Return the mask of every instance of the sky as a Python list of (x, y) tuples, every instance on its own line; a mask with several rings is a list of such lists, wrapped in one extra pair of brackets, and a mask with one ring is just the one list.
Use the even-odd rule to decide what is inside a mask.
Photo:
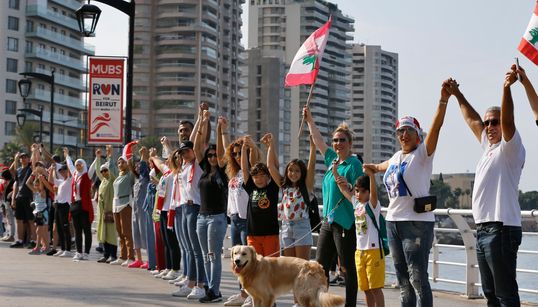
[[(460, 84), (460, 89), (481, 116), (489, 106), (500, 104), (504, 75), (514, 61), (514, 57), (519, 57), (520, 65), (525, 68), (530, 80), (538, 87), (538, 68), (518, 51), (517, 47), (530, 19), (536, 2), (529, 0), (508, 1), (500, 0), (462, 0), (442, 1), (420, 0), (398, 1), (381, 0), (375, 1), (332, 0), (345, 14), (355, 19), (354, 42), (383, 46), (383, 50), (399, 53), (399, 116), (408, 115), (416, 117), (426, 132), (429, 128), (440, 97), (440, 91), (443, 80), (453, 76)], [(481, 147), (463, 120), (455, 98), (450, 98), (444, 124), (441, 131), (434, 162), (434, 173), (473, 173), (481, 154)], [(538, 172), (538, 128), (522, 86), (517, 83), (512, 86), (515, 109), (516, 126), (521, 135), (526, 151), (526, 162), (520, 182), (520, 189), (524, 191), (538, 190), (538, 181), (532, 174)], [(86, 40), (96, 46), (96, 55), (127, 55), (128, 18), (120, 12), (97, 2), (91, 2), (103, 9), (95, 37)], [(242, 28), (246, 29), (248, 12), (245, 6)], [(245, 47), (247, 35), (243, 33)]]

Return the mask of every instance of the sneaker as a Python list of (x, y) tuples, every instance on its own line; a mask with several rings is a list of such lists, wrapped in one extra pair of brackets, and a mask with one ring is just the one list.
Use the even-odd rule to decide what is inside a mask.
[(117, 260), (117, 258), (113, 257), (109, 257), (106, 261), (107, 264), (109, 264)]
[(149, 264), (147, 261), (143, 263), (140, 267), (140, 269), (147, 269), (149, 268)]
[(131, 263), (126, 267), (130, 268), (139, 268), (145, 263), (139, 260), (137, 260)]
[(161, 271), (157, 269), (153, 270), (152, 270), (149, 272), (153, 275), (156, 275), (160, 273)]
[(204, 288), (202, 288), (195, 286), (187, 297), (187, 299), (196, 299), (198, 300), (206, 296), (206, 292)]
[(22, 241), (17, 241), (15, 242), (11, 244), (10, 243), (10, 248), (22, 248), (24, 245)]
[(51, 256), (57, 257), (61, 255), (64, 251), (63, 250), (59, 250), (57, 251), (56, 252), (56, 253)]
[(180, 280), (174, 283), (175, 286), (179, 286), (180, 287), (188, 284), (189, 280), (187, 276), (183, 276)]
[(198, 300), (201, 303), (208, 303), (221, 302), (222, 300), (222, 294), (220, 293), (217, 295), (213, 294), (213, 292), (211, 291), (207, 291), (206, 295)]
[(185, 278), (183, 277), (185, 276), (181, 275), (179, 276), (173, 280), (169, 280), (169, 282), (168, 280), (169, 284), (175, 284), (175, 283), (180, 281)]
[(242, 306), (246, 299), (247, 298), (242, 297), (241, 293), (239, 293), (229, 297), (228, 299), (224, 304), (224, 306)]
[(64, 251), (57, 257), (68, 258), (66, 257), (71, 257), (73, 256), (71, 251), (66, 251), (68, 250)]
[(30, 252), (27, 253), (30, 255), (39, 255), (41, 254), (41, 250), (40, 249), (36, 247), (37, 248), (33, 248)]
[(192, 289), (187, 286), (182, 286), (184, 287), (180, 287), (176, 292), (175, 290), (172, 294), (172, 296), (179, 297), (187, 297), (191, 293), (193, 289)]
[(49, 251), (45, 254), (48, 256), (52, 256), (56, 254), (57, 252), (57, 250), (55, 249), (49, 249)]
[(89, 260), (89, 254), (87, 253), (83, 253), (83, 259), (81, 260)]
[(35, 241), (31, 241), (27, 244), (27, 248), (30, 249), (32, 249), (36, 247), (36, 243)]
[(78, 251), (73, 258), (73, 261), (78, 261), (83, 260), (84, 257), (82, 253), (78, 253)]
[(108, 259), (109, 258), (103, 257), (102, 257), (96, 261), (99, 263), (106, 263)]
[(14, 242), (14, 237), (9, 235), (4, 236), (1, 240), (1, 241), (6, 242)]
[(166, 270), (163, 270), (157, 274), (153, 276), (156, 278), (161, 278), (169, 273), (169, 271), (172, 271), (168, 269), (164, 269)]
[(132, 259), (128, 259), (126, 260), (122, 263), (121, 264), (122, 267), (126, 267), (130, 265), (130, 264), (134, 262)]
[(245, 302), (240, 306), (243, 307), (253, 307), (252, 297), (249, 295), (245, 300)]
[(179, 270), (170, 270), (167, 274), (162, 277), (163, 280), (170, 280), (168, 281), (174, 280), (180, 276), (181, 276), (181, 272), (180, 274)]
[(110, 262), (111, 265), (120, 265), (126, 260), (124, 260), (120, 258), (116, 259), (115, 260)]

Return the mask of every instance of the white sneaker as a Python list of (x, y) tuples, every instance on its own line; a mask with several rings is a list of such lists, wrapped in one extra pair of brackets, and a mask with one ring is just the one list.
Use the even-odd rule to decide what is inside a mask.
[(133, 262), (134, 262), (133, 260), (129, 259), (126, 260), (122, 263), (121, 264), (122, 267), (126, 267)]
[(73, 258), (73, 261), (78, 261), (83, 260), (83, 256), (82, 254), (77, 252)]
[(184, 287), (180, 287), (176, 292), (175, 290), (172, 294), (172, 296), (179, 297), (186, 297), (191, 293), (193, 289), (192, 289), (187, 286), (182, 286)]
[(155, 275), (159, 274), (161, 271), (157, 269), (150, 271), (150, 274)]
[(115, 260), (111, 262), (110, 261), (110, 265), (121, 265), (125, 260), (119, 258)]
[(224, 306), (242, 306), (246, 299), (242, 297), (241, 293), (239, 293), (229, 297), (228, 299), (224, 304)]
[(82, 255), (82, 259), (80, 260), (88, 260), (89, 258), (89, 254), (83, 253)]
[(179, 270), (170, 270), (167, 275), (163, 276), (162, 279), (165, 280), (172, 281), (181, 276), (181, 272), (180, 274)]
[(53, 255), (54, 257), (58, 257), (64, 253), (65, 251), (60, 250), (58, 251), (54, 254)]
[(186, 276), (182, 276), (182, 279), (174, 283), (175, 286), (179, 286), (180, 287), (188, 284), (189, 280), (190, 279)]
[(181, 275), (179, 276), (173, 280), (169, 280), (169, 282), (168, 280), (169, 284), (175, 284), (177, 282), (181, 281), (184, 277), (185, 276)]
[(65, 250), (67, 251), (64, 251), (58, 256), (64, 258), (73, 257), (72, 252)]
[(192, 289), (192, 290), (190, 294), (187, 297), (187, 299), (199, 299), (205, 297), (205, 290), (204, 288), (200, 288), (196, 286)]
[(159, 274), (154, 275), (155, 278), (162, 278), (162, 277), (167, 275), (168, 274), (170, 270), (168, 269), (164, 269), (166, 270), (162, 270)]
[(249, 295), (245, 300), (245, 302), (240, 306), (243, 307), (253, 307), (252, 297)]

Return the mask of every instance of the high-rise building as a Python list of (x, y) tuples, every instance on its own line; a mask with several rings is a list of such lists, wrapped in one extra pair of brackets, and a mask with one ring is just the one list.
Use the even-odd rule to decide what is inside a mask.
[(352, 55), (352, 95), (351, 104), (352, 126), (354, 133), (353, 151), (363, 156), (365, 163), (378, 163), (389, 159), (396, 151), (395, 125), (398, 114), (398, 54), (382, 50), (380, 46), (373, 46), (361, 44), (353, 44), (351, 49)]
[(239, 105), (242, 98), (239, 89), (240, 76), (239, 67), (241, 60), (241, 17), (243, 0), (172, 0), (166, 1), (138, 0), (136, 8), (135, 30), (133, 116), (135, 120), (134, 125), (142, 127), (142, 135), (167, 136), (172, 140), (177, 142), (178, 123), (182, 120), (195, 121), (199, 103), (206, 102), (214, 116), (211, 121), (215, 124), (215, 116), (222, 115), (228, 117), (232, 137), (236, 134)]
[[(347, 121), (350, 116), (350, 89), (351, 57), (349, 49), (354, 20), (341, 12), (336, 5), (322, 0), (249, 0), (249, 29), (248, 44), (249, 48), (259, 48), (267, 56), (274, 52), (280, 52), (284, 54), (283, 58), (287, 70), (301, 44), (317, 29), (327, 22), (332, 15), (332, 24), (328, 41), (310, 104), (310, 108), (317, 125), (326, 141), (330, 142), (330, 133), (343, 121)], [(289, 114), (290, 122), (289, 129), (284, 130), (290, 134), (289, 142), (281, 142), (286, 157), (308, 159), (308, 132), (302, 134), (301, 138), (297, 138), (302, 117), (302, 108), (306, 102), (309, 92), (309, 86), (301, 86), (287, 89), (283, 92), (284, 98), (285, 114)], [(325, 170), (321, 156), (318, 155), (317, 173), (322, 174)], [(276, 83), (283, 87), (283, 79), (266, 81)], [(318, 177), (316, 181), (318, 189), (322, 180)], [(306, 124), (303, 129), (307, 130)]]
[[(83, 41), (74, 12), (82, 5), (82, 1), (76, 0), (0, 0), (0, 39), (4, 47), (0, 48), (0, 73), (2, 77), (0, 89), (0, 147), (12, 140), (16, 132), (16, 116), (18, 108), (28, 108), (36, 110), (43, 109), (43, 121), (45, 134), (43, 138), (44, 143), (48, 143), (50, 130), (50, 84), (36, 78), (31, 78), (32, 88), (30, 95), (23, 101), (17, 87), (18, 81), (23, 78), (20, 73), (31, 72), (49, 75), (55, 70), (53, 143), (55, 148), (66, 145), (75, 148), (81, 148), (85, 142), (85, 129), (84, 122), (86, 85), (84, 77), (87, 71), (85, 55), (94, 55), (94, 48)], [(26, 122), (38, 123), (38, 116), (26, 113)]]

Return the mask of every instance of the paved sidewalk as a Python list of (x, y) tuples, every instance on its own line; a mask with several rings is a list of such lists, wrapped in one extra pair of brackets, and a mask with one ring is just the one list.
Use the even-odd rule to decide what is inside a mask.
[[(0, 306), (144, 306), (201, 306), (202, 304), (182, 298), (171, 297), (171, 292), (177, 288), (164, 281), (152, 277), (146, 270), (134, 269), (128, 269), (123, 267), (97, 263), (96, 260), (101, 256), (92, 248), (91, 261), (74, 262), (69, 258), (60, 258), (42, 255), (27, 255), (28, 249), (10, 249), (8, 243), (1, 242), (0, 247)], [(434, 292), (434, 306), (449, 307), (485, 306), (485, 300), (466, 300), (458, 295), (439, 292)], [(225, 299), (238, 291), (238, 282), (230, 271), (229, 259), (224, 259), (221, 291)], [(398, 290), (392, 289), (384, 289), (386, 306), (399, 306)], [(292, 297), (289, 295), (276, 301), (278, 307), (288, 307), (293, 305)], [(344, 287), (331, 287), (330, 292), (344, 295)], [(364, 296), (360, 292), (357, 306), (365, 306)], [(222, 306), (222, 303), (216, 303), (212, 306)]]

